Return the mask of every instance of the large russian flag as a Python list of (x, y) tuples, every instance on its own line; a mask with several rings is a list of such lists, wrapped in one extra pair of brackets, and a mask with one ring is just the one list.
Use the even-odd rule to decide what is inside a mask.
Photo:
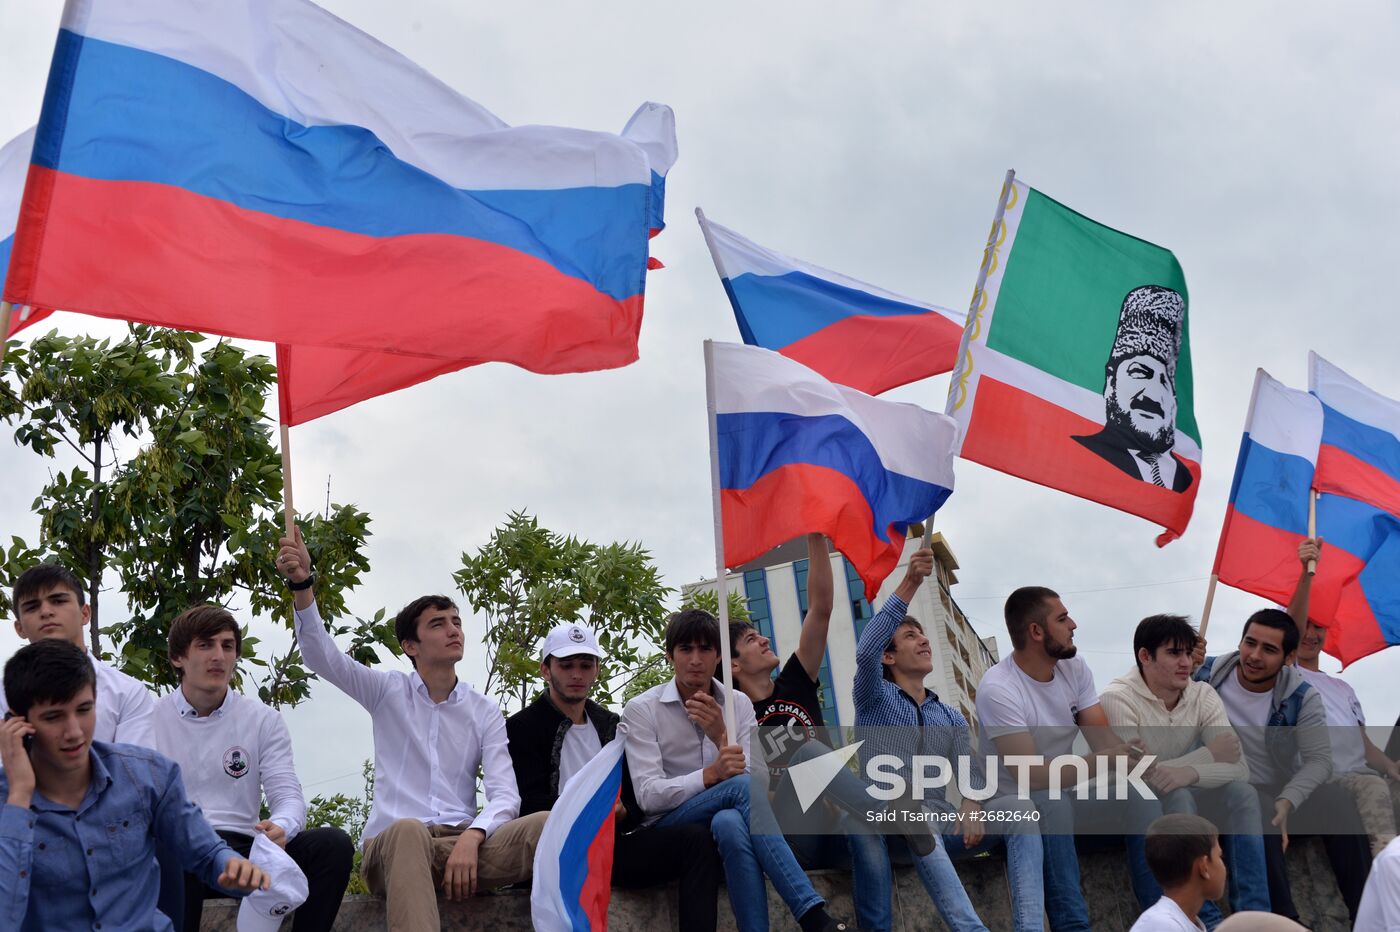
[(543, 829), (535, 851), (531, 907), (533, 924), (537, 932), (599, 932), (606, 931), (615, 838), (615, 807), (620, 797), (625, 739), (621, 735), (610, 742), (563, 786)]
[(964, 314), (908, 298), (765, 248), (720, 225), (709, 222), (697, 208), (698, 219), (732, 307), (744, 343), (771, 349), (799, 362), (834, 382), (873, 394), (953, 369), (965, 321)]
[(854, 389), (833, 384), (800, 363), (763, 348), (715, 342), (711, 347), (716, 452), (718, 456), (725, 566), (739, 566), (779, 544), (806, 533), (824, 532), (857, 569), (873, 602), (880, 584), (898, 563), (909, 524), (929, 518), (951, 494), (954, 484), (952, 451), (957, 427), (951, 418), (910, 405), (879, 400)]
[(8, 301), (286, 344), (395, 355), (411, 361), (401, 378), (495, 359), (547, 374), (616, 367), (636, 359), (650, 234), (660, 223), (662, 179), (676, 153), (670, 109), (645, 104), (621, 135), (547, 126), (512, 127), (393, 51), (306, 0), (268, 0), (255, 4), (205, 0), (68, 0), (56, 47), (4, 295)]

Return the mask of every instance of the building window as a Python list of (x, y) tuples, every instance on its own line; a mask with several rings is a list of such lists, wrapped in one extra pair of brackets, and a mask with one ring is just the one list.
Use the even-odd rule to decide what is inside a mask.
[[(823, 651), (823, 658), (818, 677), (822, 717), (826, 726), (839, 726), (840, 722), (836, 699), (836, 695), (832, 682), (829, 648)], [(808, 594), (808, 583), (809, 561), (805, 559), (792, 562), (800, 618), (805, 622), (805, 617), (809, 607)]]
[(864, 584), (852, 564), (843, 555), (842, 562), (844, 566), (856, 640), (858, 643), (866, 623), (874, 616), (869, 602), (864, 597)]
[(745, 593), (751, 622), (759, 634), (769, 639), (771, 646), (776, 653), (778, 648), (774, 632), (769, 604), (765, 570), (760, 569), (744, 572)]

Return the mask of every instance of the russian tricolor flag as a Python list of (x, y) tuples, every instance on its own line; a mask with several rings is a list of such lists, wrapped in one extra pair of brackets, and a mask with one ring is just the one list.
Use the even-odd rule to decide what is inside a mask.
[(646, 103), (620, 135), (546, 126), (512, 127), (395, 52), (306, 0), (69, 0), (63, 15), (3, 296), (13, 302), (286, 344), (399, 357), (398, 387), (451, 368), (495, 360), (550, 374), (624, 366), (636, 358), (650, 235), (661, 223), (662, 180), (676, 154), (670, 108)]
[(809, 532), (823, 532), (858, 570), (871, 600), (900, 558), (909, 524), (928, 519), (951, 494), (954, 484), (952, 452), (956, 428), (952, 419), (911, 405), (879, 400), (854, 389), (833, 384), (800, 363), (763, 348), (715, 342), (710, 345), (715, 447), (718, 464), (725, 566), (738, 566), (782, 543)]
[[(3, 281), (10, 259), (25, 180), (34, 144), (35, 129), (31, 128), (0, 148), (0, 282)], [(8, 333), (0, 334), (1, 341), (31, 323), (48, 315), (50, 311), (27, 308), (17, 310), (11, 319)]]
[(535, 851), (531, 907), (533, 924), (537, 932), (601, 932), (606, 929), (615, 838), (615, 808), (620, 798), (625, 741), (621, 735), (610, 742), (561, 788), (560, 794), (547, 819)]
[(746, 344), (767, 348), (802, 363), (831, 381), (872, 395), (953, 369), (966, 318), (964, 314), (897, 295), (880, 288), (767, 249), (718, 224), (709, 222), (698, 209), (697, 215)]

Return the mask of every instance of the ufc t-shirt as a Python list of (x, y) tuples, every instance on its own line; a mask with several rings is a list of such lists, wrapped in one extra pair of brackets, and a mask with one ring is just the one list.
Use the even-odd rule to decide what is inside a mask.
[[(807, 740), (821, 737), (824, 721), (821, 709), (819, 684), (811, 679), (801, 662), (793, 653), (774, 681), (774, 691), (768, 698), (754, 703), (755, 714), (771, 775), (775, 778), (785, 773), (787, 759), (795, 749)], [(780, 727), (787, 732), (786, 736), (775, 733)]]

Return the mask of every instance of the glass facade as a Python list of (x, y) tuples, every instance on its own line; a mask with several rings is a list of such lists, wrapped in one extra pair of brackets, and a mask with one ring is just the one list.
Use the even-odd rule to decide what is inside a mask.
[(845, 568), (848, 595), (850, 602), (856, 641), (858, 643), (866, 623), (874, 616), (870, 603), (865, 599), (864, 593), (865, 589), (864, 584), (852, 564), (843, 555), (842, 562)]

